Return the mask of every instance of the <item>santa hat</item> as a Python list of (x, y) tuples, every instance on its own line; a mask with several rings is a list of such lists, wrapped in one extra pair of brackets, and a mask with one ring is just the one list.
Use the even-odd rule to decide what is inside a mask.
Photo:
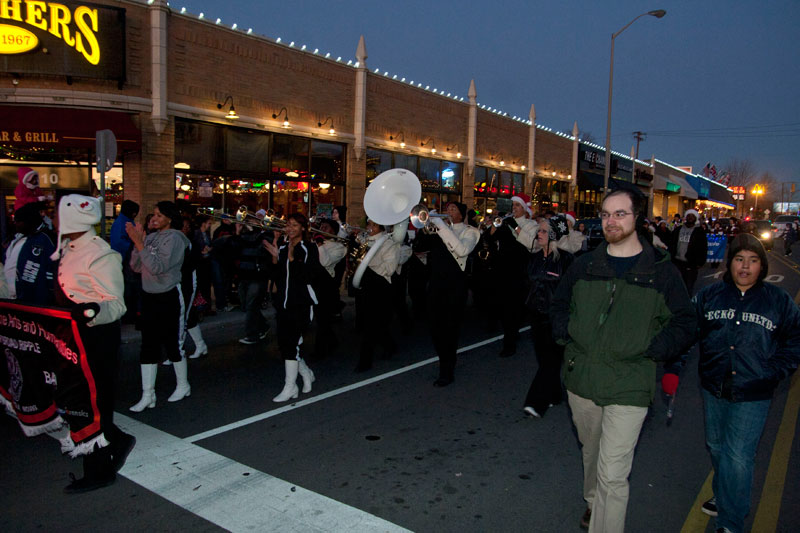
[(58, 243), (57, 249), (51, 256), (51, 260), (56, 260), (60, 257), (63, 235), (88, 231), (101, 221), (101, 204), (100, 199), (76, 194), (70, 194), (61, 198), (58, 209), (58, 223), (59, 228)]
[(574, 211), (569, 211), (565, 213), (565, 218), (574, 225), (576, 222), (575, 214)]
[(529, 215), (532, 215), (532, 211), (529, 205), (530, 203), (530, 197), (523, 193), (518, 193), (512, 197), (510, 201), (520, 203)]
[[(28, 167), (21, 167), (17, 169), (19, 183), (23, 184), (30, 189), (34, 189), (38, 184), (38, 172)], [(31, 182), (34, 175), (37, 179), (37, 185), (31, 185)]]
[(688, 209), (690, 210), (685, 211), (684, 216), (684, 220), (688, 215), (693, 214), (697, 220), (698, 219), (699, 219), (699, 212), (693, 209)]

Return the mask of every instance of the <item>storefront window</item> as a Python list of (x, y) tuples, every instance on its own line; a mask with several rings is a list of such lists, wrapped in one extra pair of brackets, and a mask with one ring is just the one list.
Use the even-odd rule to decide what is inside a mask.
[(487, 179), (488, 173), (488, 169), (485, 167), (475, 166), (474, 170), (473, 181), (473, 187), (475, 195), (483, 194), (487, 194), (488, 183)]
[(418, 166), (419, 158), (418, 156), (399, 153), (394, 153), (394, 166), (391, 168), (400, 168), (409, 170), (417, 175), (418, 171)]
[(270, 135), (265, 133), (242, 129), (232, 128), (224, 128), (225, 148), (225, 169), (232, 171), (250, 172), (264, 175), (269, 167), (270, 141)]
[(392, 153), (387, 151), (367, 149), (366, 172), (366, 177), (368, 182), (381, 173), (392, 168)]
[(344, 148), (342, 144), (318, 141), (312, 141), (311, 146), (311, 176), (312, 180), (322, 183), (339, 182), (345, 182), (344, 165)]
[(187, 164), (192, 168), (206, 171), (215, 170), (221, 170), (225, 168), (225, 163), (223, 147), (223, 128), (214, 125), (175, 119), (175, 163), (182, 163)]
[(309, 178), (309, 140), (285, 135), (275, 135), (273, 142), (272, 160), (271, 169), (271, 177), (276, 180), (297, 179), (305, 181)]
[(423, 189), (426, 190), (438, 190), (440, 187), (440, 162), (441, 161), (427, 158), (420, 158), (418, 175)]

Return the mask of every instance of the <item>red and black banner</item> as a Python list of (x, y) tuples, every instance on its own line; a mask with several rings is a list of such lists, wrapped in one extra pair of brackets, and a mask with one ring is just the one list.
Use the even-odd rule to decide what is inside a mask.
[(69, 310), (64, 309), (23, 305), (0, 299), (0, 348), (5, 362), (0, 364), (0, 401), (13, 410), (26, 436), (33, 436), (57, 429), (66, 421), (69, 425), (76, 446), (102, 437), (95, 382), (88, 363), (77, 325), (71, 318)]

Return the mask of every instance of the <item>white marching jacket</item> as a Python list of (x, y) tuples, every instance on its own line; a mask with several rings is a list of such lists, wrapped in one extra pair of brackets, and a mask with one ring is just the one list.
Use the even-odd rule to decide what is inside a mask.
[(515, 237), (517, 241), (530, 251), (532, 248), (537, 236), (538, 227), (538, 223), (534, 220), (523, 217), (519, 217), (514, 219), (518, 225), (519, 231), (513, 229), (512, 233)]
[(477, 244), (480, 238), (480, 233), (478, 229), (463, 223), (459, 223), (448, 226), (438, 217), (433, 217), (431, 222), (436, 225), (438, 229), (437, 234), (442, 240), (458, 264), (463, 272), (466, 267), (467, 257), (473, 250)]
[(345, 257), (347, 250), (346, 245), (334, 240), (326, 240), (323, 244), (318, 246), (319, 258), (320, 265), (326, 270), (329, 275), (333, 278), (335, 277), (335, 267), (338, 262)]
[(91, 229), (74, 241), (70, 240), (62, 246), (62, 254), (58, 268), (58, 282), (66, 297), (76, 303), (99, 303), (100, 311), (87, 325), (92, 326), (111, 323), (121, 318), (127, 310), (124, 301), (124, 283), (122, 271), (121, 256), (110, 247), (108, 243), (96, 235), (95, 230)]
[[(382, 246), (369, 262), (368, 267), (376, 273), (391, 283), (391, 277), (398, 267), (400, 257), (398, 245), (389, 238), (385, 240)], [(375, 241), (386, 234), (382, 232), (368, 238), (371, 249), (374, 245)]]

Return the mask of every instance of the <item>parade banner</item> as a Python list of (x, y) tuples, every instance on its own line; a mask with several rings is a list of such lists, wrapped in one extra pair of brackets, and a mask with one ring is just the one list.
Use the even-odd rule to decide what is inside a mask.
[(724, 263), (725, 259), (725, 255), (727, 246), (727, 236), (723, 234), (715, 234), (709, 233), (707, 236), (707, 263), (714, 264)]
[(77, 324), (66, 309), (23, 305), (0, 299), (0, 349), (4, 353), (5, 364), (0, 364), (0, 400), (12, 416), (16, 416), (24, 433), (29, 437), (59, 429), (65, 422), (69, 424), (72, 439), (76, 445), (74, 455), (89, 453), (97, 442), (103, 443), (94, 377), (90, 370)]

